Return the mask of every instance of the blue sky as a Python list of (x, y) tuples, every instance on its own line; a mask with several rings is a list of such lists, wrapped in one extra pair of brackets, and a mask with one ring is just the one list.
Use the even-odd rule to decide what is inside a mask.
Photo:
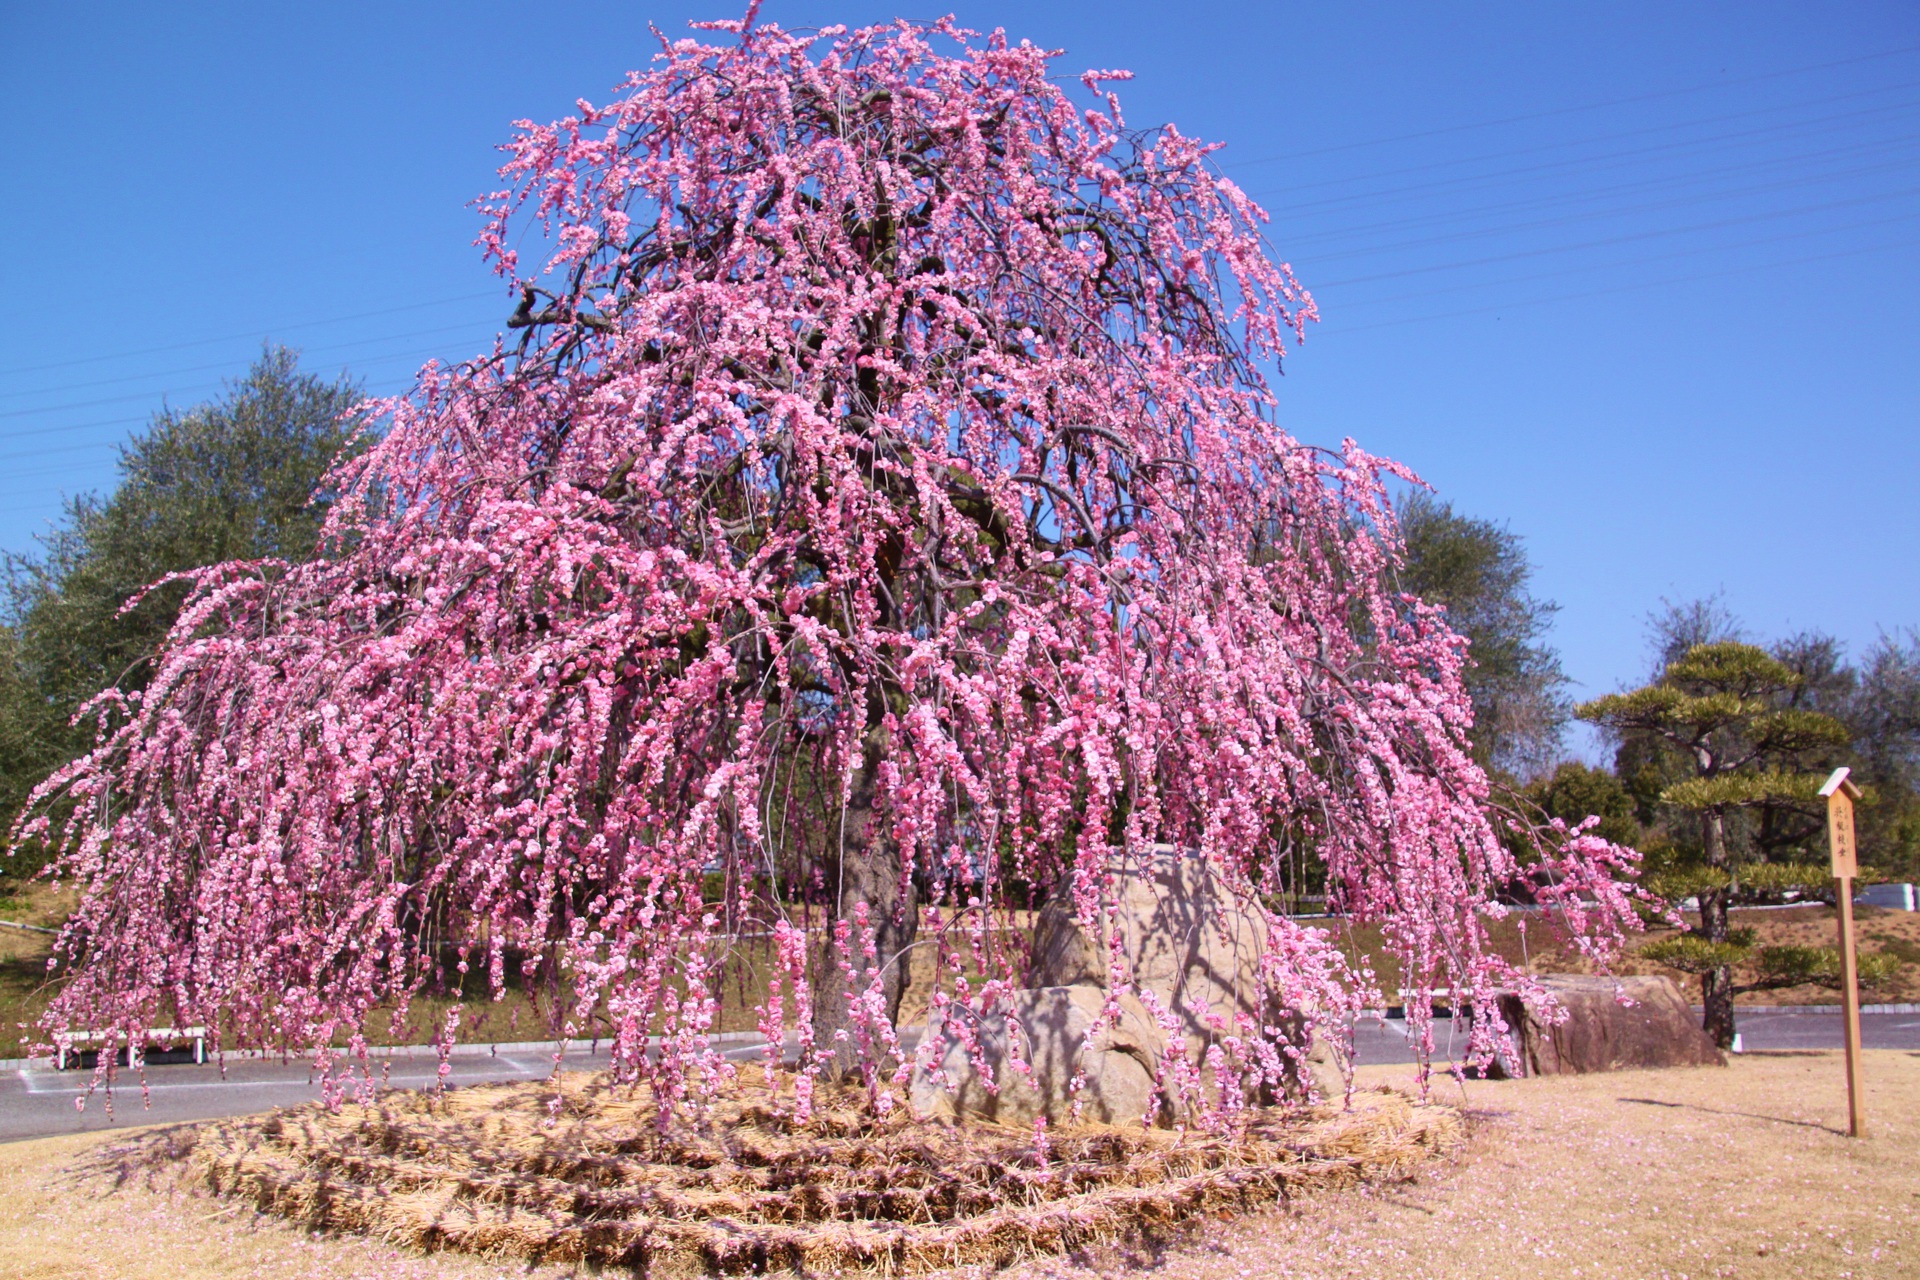
[[(1554, 640), (1583, 696), (1644, 676), (1644, 617), (1661, 601), (1718, 592), (1759, 638), (1819, 627), (1859, 648), (1919, 622), (1920, 464), (1920, 7), (1884, 4), (1014, 4), (983, 0), (954, 7), (962, 22), (1067, 49), (1061, 68), (1128, 67), (1127, 115), (1226, 143), (1220, 165), (1273, 211), (1272, 242), (1317, 296), (1323, 317), (1281, 382), (1284, 421), (1299, 436), (1329, 444), (1347, 435), (1415, 467), (1463, 511), (1506, 522), (1527, 541), (1541, 593), (1562, 605)], [(517, 117), (553, 118), (606, 91), (653, 50), (648, 22), (678, 36), (689, 18), (731, 16), (717, 4), (36, 5), (0, 0), (0, 114), (9, 124), (0, 210), (0, 548), (27, 549), (69, 493), (110, 485), (116, 445), (156, 407), (204, 399), (271, 338), (305, 348), (310, 368), (355, 371), (376, 391), (396, 390), (428, 355), (460, 357), (485, 347), (509, 308), (469, 244), (478, 225), (466, 202), (493, 185), (494, 147)], [(886, 5), (767, 0), (762, 16), (790, 27), (888, 18)]]

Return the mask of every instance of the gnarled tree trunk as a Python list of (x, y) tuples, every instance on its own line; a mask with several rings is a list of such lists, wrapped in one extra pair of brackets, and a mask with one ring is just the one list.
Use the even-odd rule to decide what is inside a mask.
[[(1719, 965), (1702, 973), (1703, 1028), (1721, 1049), (1731, 1049), (1736, 1031), (1730, 966)], [(1725, 887), (1701, 891), (1697, 896), (1701, 915), (1699, 933), (1708, 943), (1723, 944), (1729, 939), (1729, 892)], [(1728, 866), (1724, 816), (1716, 809), (1703, 813), (1703, 841), (1706, 861), (1709, 866), (1724, 871)]]
[[(839, 1081), (856, 1069), (856, 1028), (849, 1005), (850, 998), (868, 989), (868, 964), (878, 964), (886, 1020), (896, 1022), (910, 973), (910, 949), (917, 935), (919, 916), (918, 891), (908, 868), (903, 866), (898, 845), (873, 817), (876, 773), (885, 755), (884, 731), (876, 729), (868, 733), (862, 757), (842, 812), (841, 831), (831, 834), (822, 859), (828, 909), (828, 930), (815, 972), (812, 1023), (816, 1045), (832, 1055), (822, 1074)], [(851, 983), (834, 940), (836, 924), (847, 923), (853, 972)], [(860, 905), (864, 903), (874, 942), (875, 960), (865, 958), (865, 938), (856, 922)]]

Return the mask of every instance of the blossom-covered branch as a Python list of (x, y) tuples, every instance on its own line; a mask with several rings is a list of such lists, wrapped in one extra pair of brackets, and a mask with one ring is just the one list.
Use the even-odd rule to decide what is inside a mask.
[[(987, 1009), (1020, 980), (1024, 957), (993, 921), (1038, 894), (1070, 893), (1089, 922), (1104, 912), (1114, 858), (1161, 840), (1199, 851), (1248, 896), (1278, 889), (1301, 856), (1316, 861), (1343, 912), (1382, 924), (1411, 988), (1471, 993), (1479, 1052), (1498, 1029), (1494, 989), (1521, 981), (1488, 947), (1483, 913), (1522, 871), (1486, 817), (1487, 781), (1468, 753), (1463, 643), (1437, 612), (1389, 587), (1399, 545), (1385, 483), (1408, 473), (1348, 442), (1335, 455), (1301, 445), (1278, 426), (1265, 374), (1314, 306), (1260, 236), (1265, 216), (1178, 130), (1132, 131), (1096, 73), (1081, 104), (1049, 77), (1053, 55), (1024, 43), (908, 23), (805, 35), (734, 22), (713, 39), (675, 40), (609, 104), (515, 136), (479, 243), (512, 289), (511, 344), (459, 368), (428, 367), (412, 394), (380, 405), (385, 435), (337, 472), (324, 554), (297, 566), (229, 565), (202, 573), (149, 689), (87, 759), (48, 786), (77, 798), (61, 871), (85, 890), (61, 949), (73, 969), (48, 1026), (206, 1022), (232, 1043), (312, 1048), (348, 1036), (440, 974), (442, 940), (500, 989), (512, 963), (564, 973), (563, 1029), (611, 1035), (616, 1062), (674, 1099), (725, 1067), (706, 1052), (733, 938), (773, 930), (780, 954), (759, 1023), (776, 1041), (800, 1019), (806, 1070), (876, 1077), (923, 927), (938, 975), (935, 1002)], [(1260, 1063), (1373, 994), (1321, 934), (1276, 919), (1264, 977), (1286, 1019), (1223, 1029), (1234, 1061)], [(1554, 878), (1602, 955), (1631, 917), (1613, 884), (1622, 853), (1585, 834), (1554, 846)], [(529, 266), (516, 248), (530, 222), (550, 255)]]

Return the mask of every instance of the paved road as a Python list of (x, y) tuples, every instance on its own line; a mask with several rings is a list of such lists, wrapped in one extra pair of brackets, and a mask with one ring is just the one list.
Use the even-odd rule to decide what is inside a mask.
[[(1741, 1010), (1736, 1020), (1744, 1051), (1766, 1051), (1839, 1049), (1843, 1043), (1841, 1014), (1767, 1010)], [(1403, 1021), (1367, 1019), (1355, 1027), (1356, 1059), (1362, 1064), (1388, 1064), (1414, 1061)], [(1920, 1013), (1864, 1013), (1861, 1018), (1863, 1046), (1869, 1048), (1920, 1050)], [(1436, 1057), (1446, 1058), (1450, 1045), (1464, 1046), (1464, 1026), (1458, 1040), (1451, 1040), (1451, 1019), (1435, 1019)]]
[[(144, 1107), (140, 1087), (133, 1074), (122, 1071), (114, 1091), (111, 1117), (103, 1092), (86, 1099), (84, 1111), (75, 1106), (93, 1079), (92, 1070), (57, 1071), (46, 1065), (0, 1072), (0, 1142), (122, 1126), (193, 1121), (249, 1114), (318, 1100), (313, 1072), (304, 1064), (242, 1059), (229, 1062), (224, 1074), (213, 1064), (150, 1065), (146, 1073), (148, 1088)], [(551, 1050), (534, 1049), (493, 1054), (459, 1054), (450, 1059), (450, 1085), (545, 1078), (553, 1068)], [(437, 1058), (427, 1053), (392, 1059), (386, 1081), (393, 1087), (420, 1088), (432, 1085), (437, 1077)], [(563, 1070), (593, 1070), (606, 1066), (606, 1053), (583, 1046), (564, 1055)], [(747, 1057), (759, 1052), (757, 1045), (728, 1046), (729, 1056)]]
[[(245, 1114), (314, 1101), (318, 1095), (306, 1066), (247, 1060), (229, 1064), (224, 1079), (215, 1065), (165, 1065), (148, 1068), (150, 1106), (143, 1108), (139, 1089), (128, 1076), (115, 1094), (114, 1116), (108, 1119), (103, 1096), (93, 1096), (82, 1111), (74, 1103), (91, 1078), (91, 1072), (34, 1067), (0, 1073), (0, 1142), (100, 1129), (110, 1126), (192, 1121)], [(1841, 1027), (1839, 1014), (1755, 1011), (1742, 1012), (1739, 1022), (1745, 1050), (1833, 1049), (1840, 1046)], [(552, 1069), (551, 1052), (535, 1049), (453, 1057), (449, 1079), (455, 1085), (542, 1078)], [(1413, 1062), (1402, 1022), (1368, 1020), (1356, 1027), (1356, 1054), (1362, 1065)], [(1867, 1014), (1861, 1018), (1866, 1047), (1920, 1051), (1920, 1014)], [(430, 1054), (393, 1059), (388, 1082), (399, 1088), (432, 1085), (437, 1064)], [(583, 1047), (565, 1055), (564, 1070), (590, 1070), (605, 1065), (605, 1055)], [(1436, 1022), (1436, 1039), (1443, 1057), (1449, 1044), (1450, 1021), (1442, 1018)], [(758, 1055), (757, 1045), (728, 1045), (727, 1053), (744, 1058)]]

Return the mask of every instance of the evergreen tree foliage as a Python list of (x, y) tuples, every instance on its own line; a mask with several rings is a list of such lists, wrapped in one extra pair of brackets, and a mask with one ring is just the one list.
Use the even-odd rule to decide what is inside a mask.
[(1571, 827), (1591, 817), (1599, 819), (1593, 831), (1605, 840), (1628, 847), (1640, 847), (1645, 836), (1635, 816), (1634, 796), (1614, 773), (1575, 761), (1562, 762), (1551, 775), (1535, 780), (1522, 793), (1550, 819), (1559, 819)]
[[(92, 730), (70, 725), (75, 712), (103, 689), (143, 689), (151, 676), (150, 657), (171, 628), (188, 589), (184, 582), (160, 582), (168, 575), (227, 561), (301, 560), (313, 555), (327, 497), (315, 490), (332, 461), (355, 446), (358, 387), (345, 378), (329, 381), (300, 371), (297, 352), (274, 346), (213, 401), (182, 410), (164, 408), (120, 451), (118, 483), (110, 496), (84, 495), (68, 500), (63, 522), (45, 537), (39, 554), (7, 556), (7, 622), (0, 634), (0, 800), (9, 821), (36, 784), (91, 744)], [(29, 853), (7, 870), (17, 875), (34, 861)]]
[(1920, 879), (1920, 633), (1910, 630), (1902, 637), (1883, 636), (1858, 665), (1849, 662), (1839, 641), (1812, 631), (1775, 645), (1774, 655), (1800, 675), (1802, 682), (1793, 702), (1834, 716), (1848, 727), (1851, 743), (1846, 762), (1871, 799), (1857, 813), (1862, 851), (1879, 874), (1894, 881)]
[[(1792, 667), (1750, 643), (1724, 639), (1694, 644), (1666, 662), (1660, 678), (1643, 688), (1586, 702), (1575, 713), (1621, 736), (1620, 772), (1635, 779), (1644, 794), (1656, 780), (1660, 785), (1652, 818), (1661, 821), (1666, 840), (1650, 851), (1650, 887), (1670, 898), (1696, 897), (1700, 923), (1657, 959), (1701, 973), (1706, 1028), (1724, 1048), (1734, 1038), (1732, 966), (1744, 960), (1752, 944), (1729, 927), (1728, 910), (1740, 889), (1768, 891), (1826, 883), (1826, 870), (1816, 848), (1823, 831), (1817, 788), (1849, 738), (1847, 726), (1832, 715), (1795, 703), (1808, 682)], [(1790, 957), (1769, 958), (1781, 979)]]
[(1858, 670), (1856, 690), (1845, 717), (1854, 736), (1860, 779), (1877, 796), (1877, 803), (1861, 812), (1861, 834), (1876, 861), (1892, 878), (1920, 879), (1920, 631), (1909, 630), (1900, 638), (1882, 637)]
[(1555, 652), (1544, 641), (1557, 605), (1532, 596), (1529, 586), (1532, 570), (1520, 537), (1504, 526), (1460, 514), (1425, 491), (1414, 491), (1398, 504), (1406, 552), (1400, 586), (1428, 603), (1446, 606), (1449, 624), (1468, 639), (1472, 665), (1462, 676), (1476, 716), (1472, 739), (1479, 762), (1510, 776), (1533, 777), (1550, 768), (1560, 753), (1562, 733), (1568, 717), (1567, 681)]

